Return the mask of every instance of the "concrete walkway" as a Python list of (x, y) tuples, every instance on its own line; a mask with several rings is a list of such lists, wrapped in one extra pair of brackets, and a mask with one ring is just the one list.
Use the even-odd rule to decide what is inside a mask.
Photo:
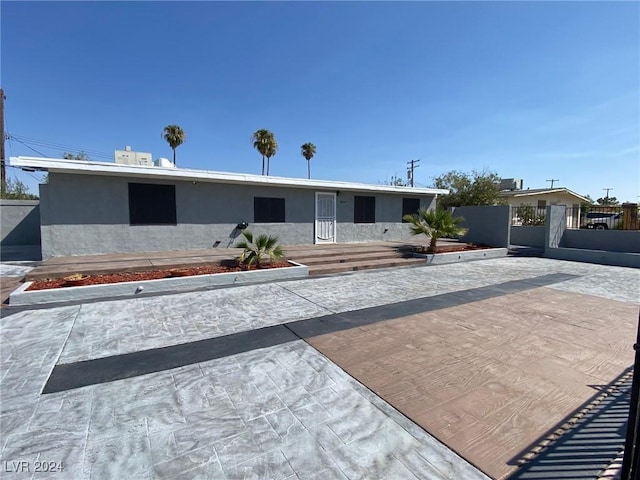
[[(255, 285), (183, 294), (22, 311), (5, 310), (0, 327), (2, 461), (12, 465), (29, 465), (31, 471), (11, 474), (11, 478), (301, 478), (425, 479), (486, 478), (482, 473), (396, 409), (293, 333), (304, 327), (346, 331), (363, 329), (362, 319), (375, 326), (407, 316), (407, 308), (429, 310), (434, 303), (457, 298), (460, 305), (473, 305), (484, 300), (489, 289), (497, 300), (507, 285), (529, 284), (530, 289), (570, 297), (575, 293), (587, 296), (594, 306), (612, 300), (637, 310), (640, 275), (639, 270), (530, 258), (506, 258), (469, 263), (361, 273), (264, 285)], [(66, 369), (87, 376), (84, 387), (42, 394), (53, 373)], [(169, 369), (161, 368), (163, 354), (172, 354), (172, 347), (201, 352), (201, 341), (212, 341), (209, 356), (190, 363), (189, 355), (178, 356), (182, 363)], [(82, 368), (84, 361), (120, 362), (128, 376), (104, 383), (95, 370)], [(491, 326), (502, 305), (498, 303), (474, 312), (474, 321)], [(64, 462), (64, 471), (51, 475), (34, 475), (35, 461)], [(637, 318), (611, 318), (611, 329), (619, 329), (622, 342)], [(286, 329), (292, 337), (265, 345), (258, 340), (274, 328)], [(540, 376), (571, 375), (576, 358), (569, 358), (560, 373), (540, 367)], [(543, 320), (559, 326), (559, 341), (574, 342), (560, 318)], [(447, 359), (420, 357), (426, 372)], [(587, 346), (595, 357), (608, 349), (606, 340)], [(445, 322), (431, 325), (450, 336)], [(523, 336), (523, 344), (535, 349), (532, 337)], [(133, 362), (141, 352), (150, 363)], [(613, 364), (597, 380), (606, 381)], [(428, 318), (413, 329), (428, 328)], [(361, 340), (352, 347), (367, 347), (367, 341)], [(571, 409), (565, 398), (560, 408)], [(381, 347), (373, 341), (370, 351)], [(482, 431), (476, 444), (482, 445)], [(509, 332), (509, 321), (502, 328)]]

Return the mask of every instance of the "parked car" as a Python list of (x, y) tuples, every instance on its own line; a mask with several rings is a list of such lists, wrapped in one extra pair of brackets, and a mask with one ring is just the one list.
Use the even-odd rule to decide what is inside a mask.
[(623, 212), (588, 212), (585, 217), (587, 221), (583, 228), (591, 229), (604, 230), (613, 229), (617, 227), (620, 222), (621, 224), (623, 217)]

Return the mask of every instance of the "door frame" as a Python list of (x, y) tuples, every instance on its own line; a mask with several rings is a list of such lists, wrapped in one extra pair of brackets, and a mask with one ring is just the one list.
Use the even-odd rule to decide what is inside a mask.
[[(337, 243), (337, 196), (336, 192), (315, 192), (315, 209), (314, 232), (314, 244), (333, 244)], [(318, 201), (319, 195), (329, 195), (333, 197), (333, 241), (325, 241), (319, 240), (318, 235)]]

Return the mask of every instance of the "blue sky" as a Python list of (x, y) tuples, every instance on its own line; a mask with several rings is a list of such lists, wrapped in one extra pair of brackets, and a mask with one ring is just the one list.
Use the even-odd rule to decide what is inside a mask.
[[(96, 160), (113, 159), (113, 150), (129, 145), (135, 150), (171, 158), (171, 151), (160, 135), (165, 124), (179, 124), (187, 133), (187, 142), (176, 151), (179, 167), (260, 174), (261, 158), (249, 142), (252, 132), (264, 127), (274, 132), (281, 148), (271, 162), (271, 175), (306, 177), (306, 162), (300, 154), (300, 144), (310, 141), (318, 147), (311, 165), (312, 178), (380, 183), (395, 175), (406, 177), (406, 161), (421, 159), (415, 178), (418, 185), (430, 185), (434, 176), (453, 170), (492, 170), (504, 177), (523, 178), (525, 189), (549, 186), (547, 179), (594, 198), (604, 196), (603, 188), (612, 187), (610, 194), (622, 201), (640, 201), (640, 4), (636, 2), (15, 2), (1, 2), (2, 84), (7, 96), (5, 107), (6, 130), (43, 155), (58, 157), (66, 150), (88, 150)], [(9, 155), (38, 155), (14, 139), (6, 145)], [(37, 181), (22, 172), (19, 177), (35, 191)]]

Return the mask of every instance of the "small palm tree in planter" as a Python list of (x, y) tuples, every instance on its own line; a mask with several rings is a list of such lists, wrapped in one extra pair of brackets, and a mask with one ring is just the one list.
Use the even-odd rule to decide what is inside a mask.
[(461, 217), (454, 217), (449, 210), (440, 208), (429, 210), (421, 208), (416, 215), (406, 215), (402, 218), (410, 224), (410, 230), (413, 235), (419, 235), (423, 234), (430, 238), (429, 252), (436, 253), (436, 246), (438, 238), (447, 237), (458, 237), (466, 233), (467, 229), (460, 227), (459, 223), (465, 220)]
[(254, 265), (256, 268), (260, 268), (263, 261), (267, 258), (271, 260), (279, 260), (284, 257), (284, 253), (282, 249), (278, 244), (278, 238), (270, 235), (262, 234), (256, 237), (254, 242), (254, 236), (250, 231), (245, 231), (241, 234), (245, 237), (235, 247), (244, 249), (243, 253), (236, 259), (242, 264), (248, 268)]

